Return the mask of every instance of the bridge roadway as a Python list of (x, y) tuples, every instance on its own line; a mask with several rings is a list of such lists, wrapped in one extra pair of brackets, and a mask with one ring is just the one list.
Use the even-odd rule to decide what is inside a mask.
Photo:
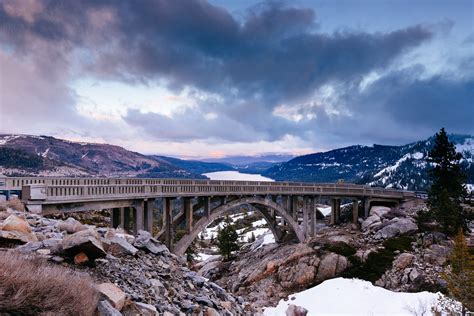
[[(375, 188), (347, 183), (334, 184), (289, 182), (219, 181), (211, 180), (173, 179), (105, 178), (30, 177), (28, 177), (1, 177), (0, 182), (0, 191), (9, 196), (12, 192), (20, 195), (28, 211), (36, 213), (46, 214), (89, 211), (110, 209), (112, 226), (127, 229), (136, 232), (141, 229), (153, 232), (155, 201), (161, 200), (162, 226), (158, 235), (175, 253), (181, 255), (204, 228), (219, 217), (229, 213), (234, 209), (243, 205), (250, 205), (265, 218), (277, 242), (289, 234), (302, 243), (316, 233), (316, 220), (321, 217), (315, 205), (323, 199), (329, 199), (331, 203), (331, 224), (339, 224), (341, 211), (341, 200), (350, 200), (353, 204), (352, 220), (355, 224), (360, 216), (367, 217), (371, 205), (378, 203), (397, 205), (401, 202), (415, 198), (414, 192), (389, 189)], [(174, 245), (176, 227), (184, 227), (187, 233)]]

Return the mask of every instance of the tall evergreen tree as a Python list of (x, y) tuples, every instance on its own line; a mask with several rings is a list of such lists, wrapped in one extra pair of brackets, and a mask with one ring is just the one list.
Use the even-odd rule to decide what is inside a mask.
[(218, 231), (217, 240), (217, 244), (219, 251), (226, 261), (230, 259), (232, 252), (239, 249), (238, 239), (238, 235), (228, 216), (226, 216), (224, 222), (223, 228)]
[(443, 127), (435, 136), (435, 142), (433, 147), (428, 156), (428, 161), (434, 166), (429, 172), (432, 183), (428, 193), (428, 205), (430, 209), (429, 215), (441, 225), (442, 231), (450, 235), (454, 235), (459, 229), (467, 230), (468, 215), (461, 205), (462, 199), (466, 196), (467, 192), (464, 184), (467, 177), (460, 167), (460, 162), (463, 154), (456, 152), (454, 143), (449, 141), (446, 131)]

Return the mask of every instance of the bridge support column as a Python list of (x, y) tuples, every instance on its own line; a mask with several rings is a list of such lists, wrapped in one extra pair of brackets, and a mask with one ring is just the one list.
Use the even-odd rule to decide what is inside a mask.
[(354, 201), (353, 199), (352, 216), (352, 220), (354, 224), (357, 224), (358, 222), (358, 217), (359, 205), (359, 201), (355, 199)]
[(191, 198), (184, 198), (183, 201), (183, 211), (185, 215), (186, 227), (187, 232), (189, 233), (192, 231), (193, 227), (193, 210)]
[(211, 212), (211, 198), (209, 197), (204, 197), (203, 200), (204, 208), (204, 212), (207, 217), (209, 217)]
[(113, 228), (117, 228), (121, 223), (120, 213), (120, 209), (118, 208), (112, 208), (111, 211), (111, 227)]
[(291, 213), (293, 218), (297, 223), (298, 221), (298, 196), (292, 196), (290, 197), (291, 201)]
[(364, 219), (365, 219), (369, 216), (370, 208), (370, 200), (369, 198), (365, 198), (364, 201)]
[(122, 218), (123, 222), (123, 226), (122, 228), (128, 233), (131, 227), (130, 222), (130, 209), (129, 207), (125, 207), (120, 211), (123, 211), (123, 216)]
[(315, 236), (316, 232), (317, 211), (315, 200), (314, 196), (311, 200), (310, 207), (310, 236), (313, 237)]
[(335, 198), (331, 200), (331, 209), (332, 207), (331, 214), (331, 223), (332, 225), (337, 224), (339, 223), (340, 217), (340, 212), (341, 200), (337, 198)]
[(144, 218), (145, 222), (144, 226), (145, 230), (151, 233), (153, 233), (153, 215), (154, 203), (154, 199), (150, 199), (144, 202)]
[(139, 230), (144, 230), (144, 200), (139, 200), (134, 202), (134, 208), (133, 206), (134, 212), (134, 232), (135, 236), (137, 234)]
[(165, 232), (165, 244), (171, 252), (172, 249), (173, 237), (173, 231), (172, 233), (173, 227), (172, 223), (173, 221), (171, 199), (171, 198), (167, 197), (163, 198), (163, 225)]
[(303, 228), (303, 232), (307, 240), (309, 237), (309, 208), (311, 204), (310, 202), (311, 198), (309, 197), (303, 197), (303, 222), (302, 220)]

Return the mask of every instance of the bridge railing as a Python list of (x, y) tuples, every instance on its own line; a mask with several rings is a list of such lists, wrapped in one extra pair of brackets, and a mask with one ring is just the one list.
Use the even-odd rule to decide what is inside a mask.
[(95, 199), (93, 200), (108, 199), (140, 198), (190, 196), (205, 196), (248, 195), (275, 194), (292, 195), (325, 195), (349, 197), (368, 196), (403, 199), (410, 193), (402, 191), (387, 189), (377, 189), (361, 186), (333, 184), (323, 185), (309, 185), (305, 184), (291, 185), (287, 183), (280, 185), (240, 185), (245, 183), (239, 183), (239, 185), (225, 184), (220, 185), (192, 184), (185, 185), (175, 184), (158, 184), (136, 185), (127, 184), (99, 185), (57, 185), (35, 184), (27, 185), (23, 187), (23, 199), (26, 201), (69, 201)]

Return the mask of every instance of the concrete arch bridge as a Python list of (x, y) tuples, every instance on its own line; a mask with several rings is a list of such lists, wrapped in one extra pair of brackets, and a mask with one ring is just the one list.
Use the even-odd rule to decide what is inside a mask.
[[(34, 177), (30, 178), (21, 177), (17, 178), (3, 177), (0, 181), (0, 192), (8, 197), (13, 193), (18, 194), (30, 212), (45, 214), (75, 212), (83, 212), (107, 209), (111, 211), (111, 222), (113, 227), (120, 226), (131, 229), (135, 232), (141, 229), (153, 232), (153, 208), (157, 199), (162, 199), (162, 228), (158, 235), (174, 253), (181, 255), (203, 229), (216, 219), (243, 205), (249, 205), (262, 214), (278, 242), (285, 234), (290, 233), (300, 242), (304, 242), (315, 234), (318, 212), (315, 204), (323, 199), (329, 200), (332, 208), (331, 223), (336, 224), (340, 223), (341, 200), (350, 200), (353, 204), (352, 221), (357, 222), (359, 216), (367, 217), (371, 204), (380, 203), (395, 205), (415, 197), (414, 192), (391, 189), (373, 188), (366, 186), (347, 183), (337, 184), (286, 182), (222, 181), (211, 180), (171, 179), (99, 178)], [(173, 241), (177, 225), (185, 225), (186, 233), (174, 246)], [(363, 211), (359, 213), (359, 203), (363, 206)]]

